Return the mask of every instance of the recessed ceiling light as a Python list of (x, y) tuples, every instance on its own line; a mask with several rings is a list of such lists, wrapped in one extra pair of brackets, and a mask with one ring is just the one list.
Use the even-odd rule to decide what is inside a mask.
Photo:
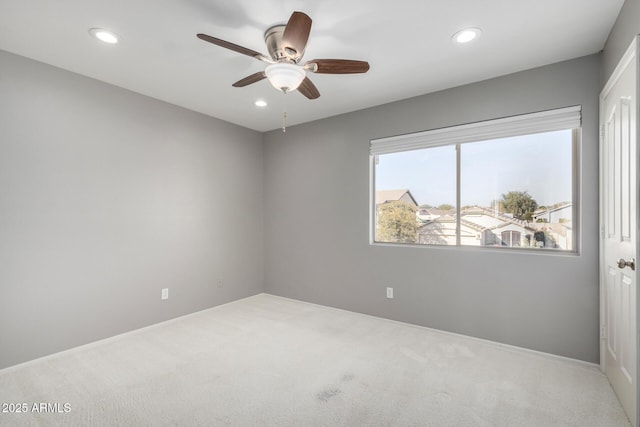
[(481, 35), (482, 31), (478, 28), (467, 28), (457, 32), (452, 36), (452, 40), (458, 43), (462, 44), (467, 43), (477, 38)]
[(93, 28), (89, 30), (90, 34), (101, 41), (106, 43), (113, 44), (118, 43), (119, 39), (116, 34), (107, 30), (102, 29), (98, 28)]
[(266, 107), (268, 105), (266, 101), (262, 100), (256, 100), (254, 104), (258, 107)]

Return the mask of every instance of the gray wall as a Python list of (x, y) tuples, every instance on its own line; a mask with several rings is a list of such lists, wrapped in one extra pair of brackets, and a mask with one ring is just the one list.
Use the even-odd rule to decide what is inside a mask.
[[(261, 134), (24, 58), (0, 50), (0, 368), (257, 293), (263, 290), (262, 138)], [(170, 288), (170, 300), (160, 301), (162, 287)]]
[(640, 33), (640, 0), (626, 0), (605, 45), (603, 53), (602, 70), (602, 85), (604, 85), (614, 70), (617, 64), (629, 46), (634, 36)]
[[(598, 320), (598, 96), (600, 85), (600, 55), (577, 59), (319, 121), (265, 134), (265, 290), (269, 293), (422, 325), (592, 362), (599, 361)], [(369, 245), (369, 166), (368, 145), (370, 139), (579, 104), (583, 107), (582, 173), (581, 180), (582, 249), (580, 256), (520, 253), (466, 248), (393, 247)], [(395, 299), (385, 299), (385, 286), (395, 287)]]

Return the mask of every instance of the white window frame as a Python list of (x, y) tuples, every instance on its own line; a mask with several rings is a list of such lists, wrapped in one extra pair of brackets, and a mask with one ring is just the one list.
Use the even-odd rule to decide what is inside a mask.
[[(473, 248), (473, 246), (462, 246), (460, 240), (460, 149), (457, 150), (456, 172), (457, 176), (456, 191), (457, 241), (456, 245), (407, 244), (380, 242), (375, 241), (376, 214), (375, 195), (375, 173), (377, 156), (387, 154), (444, 146), (454, 146), (458, 147), (462, 144), (562, 130), (573, 130), (572, 154), (572, 200), (573, 244), (571, 250), (545, 249), (532, 249), (520, 247), (509, 247), (508, 249), (523, 251), (531, 250), (557, 254), (580, 254), (580, 217), (579, 194), (580, 170), (580, 147), (582, 120), (581, 105), (567, 107), (465, 124), (413, 133), (370, 140), (370, 208), (369, 240), (371, 245), (405, 246), (449, 248)], [(483, 246), (483, 251), (492, 248)]]

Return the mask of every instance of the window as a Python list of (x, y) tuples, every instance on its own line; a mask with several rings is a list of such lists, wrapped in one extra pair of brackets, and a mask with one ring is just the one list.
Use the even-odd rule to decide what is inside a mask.
[(381, 139), (372, 140), (370, 150), (372, 169), (372, 242), (429, 245), (545, 249), (560, 251), (577, 251), (577, 164), (582, 110), (578, 106)]
[(501, 233), (502, 241), (502, 245), (505, 246), (512, 247), (517, 246), (521, 246), (521, 231), (508, 230)]

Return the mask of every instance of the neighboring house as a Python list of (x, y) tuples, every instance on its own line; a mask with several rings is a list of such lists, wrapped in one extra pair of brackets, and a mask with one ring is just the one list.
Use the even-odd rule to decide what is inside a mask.
[(536, 222), (557, 223), (564, 222), (568, 222), (572, 221), (572, 203), (567, 203), (560, 206), (553, 208), (546, 209), (537, 211), (533, 214), (533, 221)]
[(418, 231), (418, 236), (417, 243), (421, 244), (442, 245), (456, 245), (456, 220), (455, 215), (444, 215), (438, 217), (434, 220), (422, 226)]
[(455, 214), (455, 210), (442, 210), (426, 206), (420, 206), (416, 213), (417, 217), (420, 221), (424, 223), (432, 221), (445, 215)]
[[(461, 244), (468, 246), (536, 246), (536, 229), (530, 226), (527, 222), (516, 219), (509, 215), (485, 208), (475, 206), (461, 211), (460, 232)], [(418, 232), (418, 243), (424, 244), (456, 245), (456, 214), (448, 214), (436, 218), (421, 227)]]
[(378, 205), (389, 202), (400, 201), (408, 204), (413, 206), (417, 208), (418, 204), (415, 199), (411, 193), (409, 189), (397, 189), (395, 190), (384, 190), (376, 191), (375, 198), (375, 204)]
[(532, 224), (536, 229), (538, 233), (544, 233), (546, 238), (550, 237), (552, 242), (559, 248), (567, 250), (573, 250), (572, 243), (572, 221), (563, 221), (565, 222), (551, 223), (538, 223)]

